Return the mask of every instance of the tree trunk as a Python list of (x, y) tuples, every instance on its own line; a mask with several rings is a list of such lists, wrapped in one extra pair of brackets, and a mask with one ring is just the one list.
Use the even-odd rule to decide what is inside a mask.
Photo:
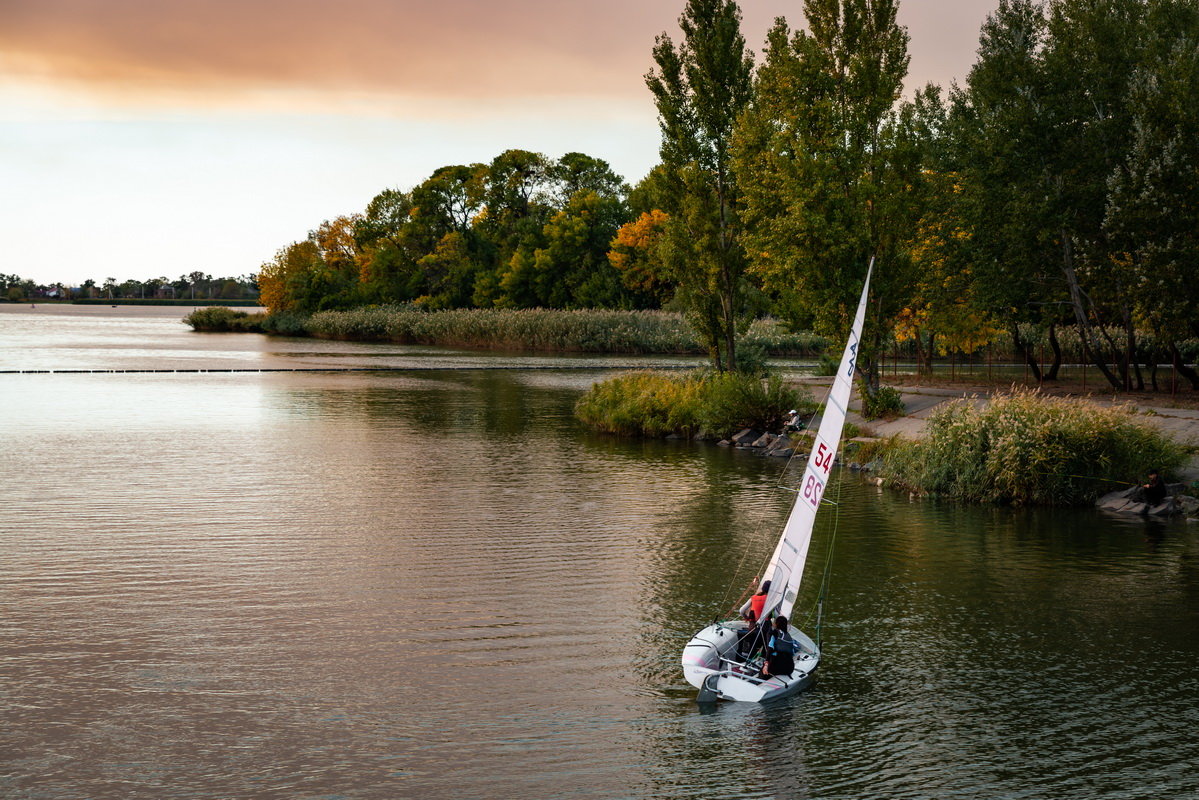
[(1053, 360), (1048, 372), (1045, 373), (1045, 380), (1055, 381), (1058, 380), (1058, 376), (1062, 361), (1062, 352), (1060, 344), (1056, 335), (1056, 322), (1049, 325), (1048, 334), (1049, 341), (1053, 355)]
[(913, 339), (917, 364), (917, 372), (921, 375), (931, 375), (932, 371), (932, 361), (933, 341), (936, 333), (929, 332), (928, 350), (926, 351), (924, 344), (923, 336), (919, 329), (916, 329)]
[(1009, 322), (1009, 328), (1015, 348), (1030, 369), (1033, 375), (1033, 379), (1039, 383), (1043, 380), (1040, 365), (1036, 358), (1032, 347), (1021, 338), (1018, 326), (1015, 322)]
[(1176, 343), (1172, 342), (1170, 346), (1171, 357), (1173, 366), (1179, 375), (1188, 380), (1193, 390), (1199, 390), (1199, 373), (1187, 365), (1183, 360), (1181, 354), (1178, 349)]
[(1062, 270), (1068, 286), (1071, 304), (1083, 343), (1084, 349), (1091, 357), (1094, 364), (1109, 382), (1112, 388), (1118, 391), (1121, 387), (1121, 382), (1113, 373), (1094, 345), (1092, 328), (1089, 323), (1087, 310), (1083, 293), (1073, 266), (1072, 253), (1068, 231), (1063, 228), (1061, 232), (1063, 252)]
[(1135, 371), (1137, 391), (1144, 391), (1145, 384), (1139, 361), (1136, 356), (1136, 333), (1130, 304), (1124, 303), (1122, 307), (1122, 317), (1125, 329), (1125, 361), (1127, 365), (1125, 379), (1127, 385), (1131, 379), (1127, 371)]

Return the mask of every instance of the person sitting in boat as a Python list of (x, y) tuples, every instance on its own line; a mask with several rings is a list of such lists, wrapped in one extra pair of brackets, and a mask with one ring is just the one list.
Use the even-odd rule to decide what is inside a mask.
[(738, 630), (737, 637), (736, 651), (740, 662), (748, 661), (755, 649), (754, 643), (759, 637), (759, 630), (754, 613), (751, 608), (741, 615), (743, 627)]
[(788, 619), (781, 615), (774, 618), (773, 633), (767, 645), (767, 659), (761, 670), (761, 677), (766, 678), (779, 675), (790, 675), (795, 667), (794, 657), (799, 645), (788, 634)]
[[(768, 580), (762, 583), (757, 593), (750, 598), (750, 609), (752, 612), (755, 620), (762, 620), (765, 605), (772, 581)], [(757, 583), (758, 578), (756, 576), (751, 583), (751, 586)]]

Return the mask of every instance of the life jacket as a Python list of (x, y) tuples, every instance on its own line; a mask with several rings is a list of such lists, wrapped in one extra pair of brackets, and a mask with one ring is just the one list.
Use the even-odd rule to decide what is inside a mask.
[(785, 634), (775, 632), (769, 645), (771, 650), (781, 655), (789, 655), (793, 656), (799, 651), (799, 644)]
[(751, 595), (750, 602), (750, 607), (754, 614), (755, 622), (761, 623), (762, 619), (762, 614), (767, 597), (766, 593)]

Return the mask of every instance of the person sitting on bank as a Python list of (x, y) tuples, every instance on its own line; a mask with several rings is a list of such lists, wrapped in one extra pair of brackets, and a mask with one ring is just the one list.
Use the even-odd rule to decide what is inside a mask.
[(795, 669), (794, 655), (798, 650), (798, 644), (790, 636), (788, 632), (788, 621), (786, 617), (780, 615), (774, 619), (773, 628), (773, 633), (767, 645), (767, 659), (761, 670), (761, 677), (766, 678), (782, 675), (790, 675)]
[(793, 409), (788, 412), (788, 419), (784, 427), (784, 432), (795, 432), (803, 430), (805, 426), (799, 414), (798, 410)]
[(1168, 492), (1165, 484), (1157, 470), (1153, 469), (1148, 472), (1148, 483), (1143, 485), (1144, 490), (1145, 502), (1151, 506), (1155, 506), (1160, 504), (1166, 499)]

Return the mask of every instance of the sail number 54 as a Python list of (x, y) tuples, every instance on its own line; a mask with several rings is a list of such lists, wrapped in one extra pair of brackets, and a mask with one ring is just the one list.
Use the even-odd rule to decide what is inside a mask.
[(824, 443), (820, 443), (813, 459), (814, 464), (822, 469), (826, 475), (829, 473), (834, 456), (833, 451), (827, 447)]

